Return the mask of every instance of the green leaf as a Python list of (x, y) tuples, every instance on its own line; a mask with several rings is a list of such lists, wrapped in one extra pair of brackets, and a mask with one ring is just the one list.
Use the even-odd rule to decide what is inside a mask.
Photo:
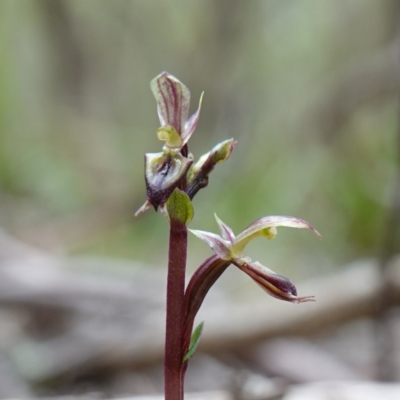
[(176, 220), (186, 225), (192, 220), (194, 214), (194, 210), (190, 200), (186, 193), (176, 188), (173, 192), (168, 199), (166, 203), (166, 207), (170, 220)]
[(204, 322), (201, 322), (194, 330), (191, 337), (191, 340), (188, 352), (186, 354), (183, 359), (184, 362), (188, 360), (192, 357), (196, 350), (200, 340), (201, 335), (203, 330)]

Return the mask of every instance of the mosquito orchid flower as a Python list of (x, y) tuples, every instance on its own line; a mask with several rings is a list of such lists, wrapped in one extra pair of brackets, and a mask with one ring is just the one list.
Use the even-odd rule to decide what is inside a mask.
[(268, 293), (272, 296), (282, 300), (297, 303), (313, 301), (313, 296), (299, 297), (295, 286), (289, 279), (277, 274), (257, 261), (253, 262), (249, 257), (244, 256), (243, 252), (247, 244), (256, 237), (265, 237), (272, 240), (277, 234), (277, 227), (282, 226), (296, 228), (305, 228), (311, 230), (320, 238), (322, 237), (315, 228), (305, 221), (297, 218), (285, 216), (269, 216), (261, 218), (252, 223), (242, 232), (236, 237), (231, 228), (215, 215), (218, 224), (221, 232), (221, 236), (213, 233), (196, 230), (189, 230), (195, 235), (209, 245), (220, 259), (228, 261), (235, 265), (247, 274)]
[(171, 194), (185, 179), (193, 160), (187, 157), (187, 149), (183, 150), (195, 129), (199, 118), (202, 98), (201, 94), (198, 110), (189, 118), (190, 90), (181, 82), (167, 72), (163, 72), (151, 81), (150, 87), (156, 99), (158, 114), (161, 126), (157, 131), (157, 137), (164, 142), (163, 151), (158, 153), (149, 153), (145, 155), (145, 178), (147, 193), (147, 200), (135, 215), (139, 214), (152, 206), (157, 210), (160, 205), (164, 205)]

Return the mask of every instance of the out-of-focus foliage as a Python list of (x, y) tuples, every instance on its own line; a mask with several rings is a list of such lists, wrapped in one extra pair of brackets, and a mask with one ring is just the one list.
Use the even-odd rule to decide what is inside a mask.
[[(145, 199), (143, 176), (143, 153), (160, 151), (162, 143), (155, 138), (158, 124), (155, 102), (149, 87), (149, 81), (164, 69), (175, 75), (190, 88), (195, 100), (204, 89), (205, 93), (199, 124), (189, 146), (196, 159), (221, 140), (233, 137), (239, 141), (230, 159), (211, 174), (209, 187), (194, 198), (195, 217), (190, 227), (214, 231), (213, 212), (217, 213), (238, 232), (261, 215), (278, 214), (293, 215), (310, 221), (325, 237), (319, 245), (312, 236), (281, 230), (274, 246), (261, 240), (251, 247), (259, 258), (289, 268), (307, 266), (311, 272), (345, 261), (374, 254), (379, 244), (391, 188), (395, 159), (394, 141), (397, 110), (395, 91), (398, 83), (394, 40), (398, 14), (395, 1), (266, 0), (196, 0), (192, 1), (124, 0), (1, 0), (0, 5), (0, 200), (1, 227), (21, 238), (44, 247), (65, 252), (127, 257), (162, 264), (165, 258), (167, 225), (161, 216), (149, 211), (135, 220), (132, 215)], [(193, 265), (210, 252), (202, 244), (191, 240)]]

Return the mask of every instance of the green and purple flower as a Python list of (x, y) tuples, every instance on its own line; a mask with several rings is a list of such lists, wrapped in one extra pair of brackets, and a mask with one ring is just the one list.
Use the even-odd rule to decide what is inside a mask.
[(200, 97), (198, 110), (189, 118), (190, 93), (189, 89), (175, 77), (164, 71), (150, 82), (151, 89), (156, 99), (158, 115), (161, 126), (157, 130), (157, 137), (164, 142), (163, 151), (158, 153), (145, 153), (145, 179), (147, 194), (147, 200), (135, 215), (139, 214), (152, 206), (157, 210), (159, 206), (163, 207), (173, 191), (178, 188), (186, 192), (191, 200), (201, 188), (207, 186), (209, 175), (217, 163), (224, 161), (229, 157), (236, 143), (233, 139), (226, 140), (216, 146), (191, 167), (193, 163), (193, 157), (188, 154), (187, 144), (198, 123), (203, 93)]
[(265, 237), (272, 240), (277, 234), (277, 227), (282, 226), (296, 228), (305, 228), (311, 230), (320, 238), (322, 237), (315, 228), (305, 221), (297, 218), (285, 216), (269, 216), (261, 218), (252, 223), (242, 232), (236, 237), (231, 228), (215, 215), (216, 220), (219, 226), (221, 232), (221, 236), (213, 233), (197, 230), (189, 230), (195, 235), (209, 245), (218, 257), (223, 260), (229, 261), (243, 271), (248, 275), (267, 292), (272, 296), (282, 300), (297, 303), (313, 301), (313, 296), (301, 297), (297, 296), (297, 291), (295, 286), (289, 279), (277, 274), (273, 271), (257, 261), (253, 261), (248, 257), (243, 255), (244, 249), (250, 241), (257, 237)]

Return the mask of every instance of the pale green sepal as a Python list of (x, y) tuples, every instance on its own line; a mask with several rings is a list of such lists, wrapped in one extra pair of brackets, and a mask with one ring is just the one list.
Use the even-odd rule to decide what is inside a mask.
[(189, 198), (186, 193), (177, 188), (172, 192), (166, 203), (166, 209), (170, 220), (176, 220), (186, 225), (193, 219), (194, 214), (194, 210), (191, 202)]
[(188, 361), (194, 354), (196, 350), (200, 340), (204, 325), (204, 322), (201, 322), (194, 330), (192, 334), (189, 349), (185, 356), (184, 355), (183, 362), (184, 362)]

